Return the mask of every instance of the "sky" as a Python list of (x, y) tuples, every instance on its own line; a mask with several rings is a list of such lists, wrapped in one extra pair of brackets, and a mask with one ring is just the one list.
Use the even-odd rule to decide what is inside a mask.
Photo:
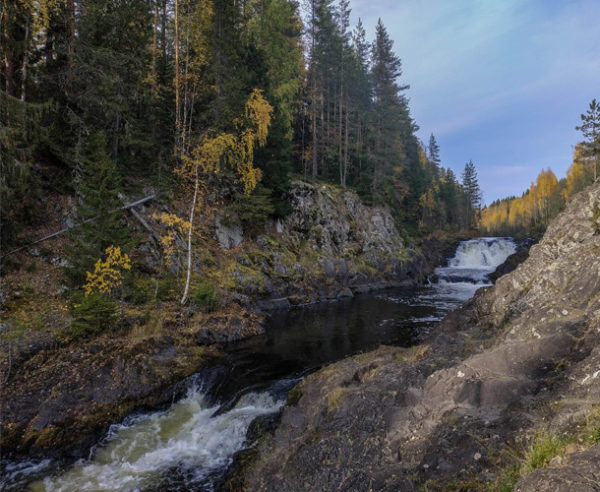
[(412, 116), (420, 128), (417, 136), (426, 143), (434, 133), (441, 150), (442, 166), (451, 168), (459, 176), (467, 161), (472, 160), (476, 166), (485, 204), (510, 195), (521, 196), (542, 169), (550, 167), (559, 178), (564, 177), (571, 162), (575, 144), (582, 140), (581, 133), (575, 130), (593, 98), (600, 100), (600, 0), (351, 0), (353, 25), (360, 16), (371, 40), (380, 17), (394, 42), (395, 53), (401, 58), (403, 74), (398, 82), (411, 85), (407, 92)]

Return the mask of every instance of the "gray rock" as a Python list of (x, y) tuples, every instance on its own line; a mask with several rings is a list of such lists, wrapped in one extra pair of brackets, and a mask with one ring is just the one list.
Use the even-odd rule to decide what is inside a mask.
[(243, 230), (238, 218), (233, 216), (228, 216), (226, 220), (223, 214), (218, 214), (215, 222), (216, 228), (215, 232), (217, 240), (223, 249), (228, 250), (239, 246), (243, 240)]
[(518, 482), (513, 490), (517, 492), (538, 492), (542, 491), (565, 492), (597, 492), (600, 487), (600, 445), (597, 445), (588, 450), (570, 455), (556, 461), (559, 466), (553, 466), (532, 472)]

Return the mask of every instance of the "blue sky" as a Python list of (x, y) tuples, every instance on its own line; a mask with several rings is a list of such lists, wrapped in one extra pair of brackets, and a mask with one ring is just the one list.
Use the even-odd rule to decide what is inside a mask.
[(520, 195), (536, 177), (541, 169), (550, 167), (561, 179), (571, 163), (573, 147), (582, 138), (575, 129), (593, 97), (600, 100), (600, 0), (353, 0), (351, 4), (354, 24), (360, 16), (372, 40), (377, 19), (381, 17), (394, 43), (395, 52), (403, 62), (403, 75), (399, 82), (411, 85), (407, 93), (413, 118), (420, 127), (419, 137), (426, 142), (433, 131), (441, 148), (442, 165), (453, 169), (459, 175), (469, 158), (475, 163), (485, 202), (511, 195)]

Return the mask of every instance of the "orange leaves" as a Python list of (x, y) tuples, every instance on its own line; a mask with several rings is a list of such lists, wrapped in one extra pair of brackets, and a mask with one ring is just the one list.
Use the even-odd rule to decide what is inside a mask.
[(103, 262), (100, 258), (95, 265), (94, 272), (87, 272), (86, 283), (84, 286), (85, 297), (95, 293), (99, 293), (108, 294), (115, 288), (121, 285), (123, 281), (123, 270), (131, 270), (131, 261), (127, 254), (121, 252), (120, 247), (109, 246), (105, 251), (107, 257)]
[(481, 226), (486, 232), (499, 233), (519, 229), (529, 230), (533, 226), (547, 224), (551, 215), (552, 201), (557, 193), (559, 184), (555, 175), (550, 168), (539, 172), (535, 183), (532, 183), (528, 191), (521, 197), (505, 200), (487, 207), (482, 211)]

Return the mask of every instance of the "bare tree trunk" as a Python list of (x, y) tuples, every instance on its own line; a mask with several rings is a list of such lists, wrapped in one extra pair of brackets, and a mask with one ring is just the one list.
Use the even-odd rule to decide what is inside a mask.
[(29, 41), (30, 21), (28, 17), (25, 25), (24, 50), (22, 67), (21, 90), (20, 100), (25, 103), (26, 97), (27, 68), (29, 61)]
[(159, 13), (159, 9), (158, 0), (155, 0), (155, 4), (153, 28), (153, 35), (152, 58), (151, 73), (152, 77), (153, 85), (154, 90), (156, 91), (157, 81), (157, 64), (158, 42), (158, 29)]
[(312, 175), (313, 179), (316, 179), (318, 172), (318, 163), (317, 130), (317, 114), (316, 105), (317, 101), (316, 92), (316, 80), (313, 80), (313, 95), (311, 103), (312, 103), (312, 168)]
[(75, 5), (74, 0), (66, 0), (67, 20), (66, 26), (67, 34), (67, 45), (66, 49), (67, 53), (67, 66), (66, 87), (67, 91), (70, 91), (72, 82), (74, 45), (75, 41)]
[(186, 150), (186, 134), (188, 114), (190, 100), (189, 99), (189, 85), (188, 81), (189, 67), (189, 23), (186, 27), (186, 35), (185, 33), (186, 41), (185, 60), (184, 83), (184, 95), (183, 116), (183, 120), (181, 124), (181, 142), (182, 151), (185, 152)]
[(166, 33), (167, 11), (166, 0), (162, 0), (162, 8), (161, 31), (161, 49), (162, 53), (163, 63), (166, 67), (167, 56), (166, 51)]
[(175, 88), (175, 130), (175, 150), (178, 154), (180, 146), (181, 126), (181, 119), (180, 82), (179, 55), (179, 0), (175, 0), (174, 4), (175, 8), (174, 30), (175, 66), (174, 82)]
[(0, 20), (2, 28), (0, 34), (2, 51), (4, 55), (3, 60), (4, 90), (10, 96), (15, 97), (14, 71), (14, 58), (15, 54), (10, 45), (12, 41), (11, 33), (6, 31), (11, 17), (7, 3), (2, 2), (2, 8)]
[(315, 31), (315, 18), (316, 14), (315, 9), (315, 0), (311, 1), (311, 38), (312, 48), (311, 52), (313, 67), (313, 73), (311, 101), (312, 123), (312, 178), (316, 179), (318, 172), (318, 162), (317, 131), (317, 121), (316, 123), (317, 113), (316, 105), (317, 99), (317, 93), (316, 74), (314, 68), (315, 44), (316, 46)]
[(345, 188), (347, 184), (347, 180), (349, 163), (349, 153), (348, 149), (349, 145), (349, 113), (348, 108), (349, 104), (347, 104), (345, 116), (345, 134), (344, 138), (343, 167), (344, 171), (343, 176), (343, 181), (342, 186)]
[(181, 301), (182, 305), (186, 304), (189, 298), (189, 291), (191, 279), (192, 248), (192, 238), (194, 214), (197, 201), (199, 186), (199, 169), (196, 165), (194, 194), (189, 218), (188, 243), (187, 273), (186, 278), (186, 282), (183, 295)]

